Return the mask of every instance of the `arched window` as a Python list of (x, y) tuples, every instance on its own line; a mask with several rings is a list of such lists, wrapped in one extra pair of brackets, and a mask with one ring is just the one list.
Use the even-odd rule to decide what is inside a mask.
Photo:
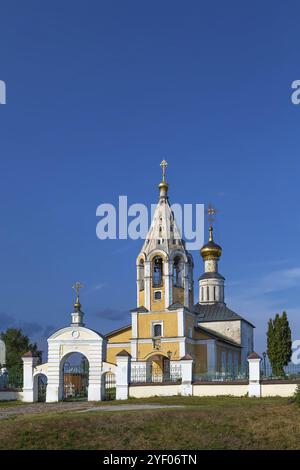
[(181, 257), (177, 256), (178, 257), (175, 257), (173, 265), (173, 285), (176, 287), (183, 287), (183, 286), (184, 264)]
[(139, 263), (138, 269), (138, 273), (139, 289), (140, 291), (144, 290), (144, 261), (142, 258)]
[(157, 256), (153, 260), (153, 287), (158, 287), (162, 285), (163, 271), (163, 263), (162, 258), (161, 258)]

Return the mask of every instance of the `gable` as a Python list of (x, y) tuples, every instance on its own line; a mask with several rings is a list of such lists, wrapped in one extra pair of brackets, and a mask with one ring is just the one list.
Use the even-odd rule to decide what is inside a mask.
[(128, 325), (124, 327), (113, 331), (107, 334), (106, 337), (108, 341), (108, 343), (118, 343), (129, 342), (131, 338), (132, 334), (132, 330), (131, 325)]
[(95, 341), (103, 340), (103, 336), (99, 333), (93, 330), (84, 327), (74, 326), (68, 326), (70, 327), (63, 328), (57, 331), (48, 338), (48, 341), (52, 342), (55, 341), (72, 341), (76, 340), (80, 341), (84, 340)]

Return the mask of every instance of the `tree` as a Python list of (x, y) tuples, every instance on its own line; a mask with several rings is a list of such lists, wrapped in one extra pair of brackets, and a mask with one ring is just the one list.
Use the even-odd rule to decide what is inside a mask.
[(291, 331), (285, 310), (282, 315), (276, 314), (274, 320), (270, 319), (268, 323), (267, 340), (267, 353), (271, 364), (273, 375), (278, 376), (284, 376), (284, 366), (287, 366), (291, 358), (292, 352), (292, 348)]
[(6, 332), (2, 332), (0, 335), (6, 346), (6, 366), (9, 372), (13, 374), (22, 374), (23, 365), (22, 362), (22, 357), (26, 352), (30, 351), (36, 355), (41, 361), (42, 357), (42, 352), (38, 350), (37, 343), (30, 343), (28, 336), (24, 335), (21, 329), (12, 328), (8, 328)]

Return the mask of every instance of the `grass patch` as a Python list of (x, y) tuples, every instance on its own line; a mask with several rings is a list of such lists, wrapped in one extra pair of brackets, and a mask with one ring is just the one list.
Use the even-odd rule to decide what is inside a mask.
[(160, 398), (156, 397), (151, 399), (131, 400), (119, 402), (114, 401), (106, 404), (129, 403), (153, 403), (186, 405), (183, 409), (166, 409), (117, 412), (94, 412), (80, 413), (73, 411), (48, 413), (45, 405), (45, 413), (21, 415), (1, 420), (0, 427), (0, 449), (104, 449), (108, 450), (125, 449), (271, 449), (300, 449), (300, 408), (284, 398), (264, 398), (258, 399), (223, 397), (178, 397)]
[(26, 403), (24, 403), (18, 400), (8, 400), (10, 401), (2, 400), (4, 401), (0, 401), (0, 408), (4, 408), (17, 406), (22, 405), (26, 405)]

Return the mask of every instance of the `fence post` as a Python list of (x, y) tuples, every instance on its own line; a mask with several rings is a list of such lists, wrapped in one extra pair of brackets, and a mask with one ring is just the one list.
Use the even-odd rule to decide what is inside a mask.
[(0, 369), (0, 389), (3, 388), (3, 389), (7, 386), (8, 380), (8, 372), (5, 366)]
[(192, 378), (193, 358), (188, 354), (185, 355), (185, 356), (181, 358), (180, 362), (181, 366), (181, 374), (182, 378), (181, 393), (184, 396), (191, 396), (193, 395), (192, 384)]
[(124, 400), (128, 399), (128, 395), (131, 372), (131, 355), (126, 351), (124, 350), (116, 355), (116, 361), (117, 365), (116, 370), (116, 400)]
[(22, 358), (23, 364), (23, 396), (22, 401), (27, 402), (34, 402), (36, 398), (34, 391), (34, 385), (33, 372), (36, 365), (38, 361), (38, 357), (34, 357), (32, 352), (26, 352)]
[(260, 372), (260, 366), (261, 358), (256, 352), (252, 352), (248, 357), (247, 359), (249, 364), (249, 378), (248, 393), (249, 397), (261, 397), (261, 393)]

